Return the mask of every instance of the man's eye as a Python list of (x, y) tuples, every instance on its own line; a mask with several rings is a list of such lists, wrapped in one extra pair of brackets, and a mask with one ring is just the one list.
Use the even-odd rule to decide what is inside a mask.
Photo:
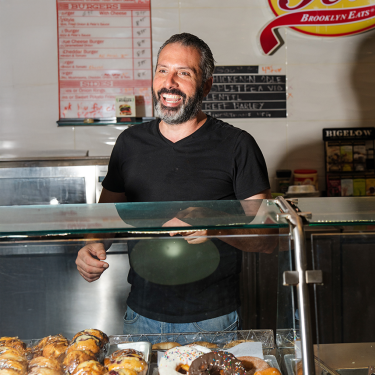
[(189, 76), (190, 75), (189, 72), (180, 72), (181, 75), (185, 76)]

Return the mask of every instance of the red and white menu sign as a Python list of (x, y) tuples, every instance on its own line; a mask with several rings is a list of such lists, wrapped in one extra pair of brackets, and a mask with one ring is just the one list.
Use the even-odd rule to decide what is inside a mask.
[(57, 0), (58, 32), (59, 76), (60, 118), (104, 118), (115, 117), (115, 96), (128, 94), (136, 96), (137, 117), (147, 117), (152, 116), (152, 97), (151, 93), (152, 77), (150, 0)]

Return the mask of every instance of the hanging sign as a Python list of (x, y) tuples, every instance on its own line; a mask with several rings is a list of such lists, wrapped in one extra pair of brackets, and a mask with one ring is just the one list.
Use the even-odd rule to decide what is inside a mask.
[(125, 95), (134, 95), (137, 108), (137, 116), (142, 117), (152, 116), (152, 105), (151, 84), (152, 76), (150, 0), (57, 0), (59, 84), (59, 103), (60, 119), (101, 119), (112, 118), (116, 116), (115, 104), (116, 96)]
[(274, 30), (280, 27), (290, 27), (297, 31), (307, 34), (323, 37), (336, 37), (350, 35), (360, 33), (375, 28), (375, 5), (373, 0), (268, 0), (270, 6), (276, 18), (270, 21), (261, 31), (259, 35), (259, 41), (262, 52), (267, 55), (275, 51), (280, 44), (280, 42)]

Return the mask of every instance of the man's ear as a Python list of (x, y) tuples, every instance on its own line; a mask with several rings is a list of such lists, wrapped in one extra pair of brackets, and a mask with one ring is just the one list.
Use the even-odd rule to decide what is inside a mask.
[(213, 84), (213, 77), (211, 77), (205, 82), (203, 90), (203, 97), (206, 97), (210, 91)]

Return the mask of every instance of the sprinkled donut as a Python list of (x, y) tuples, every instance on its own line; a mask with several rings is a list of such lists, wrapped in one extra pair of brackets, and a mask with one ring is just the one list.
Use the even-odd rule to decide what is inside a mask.
[(258, 371), (262, 371), (267, 369), (270, 368), (269, 364), (265, 361), (258, 357), (250, 356), (240, 356), (242, 357), (238, 357), (246, 371), (246, 375), (253, 375)]
[(186, 374), (189, 370), (190, 365), (195, 359), (204, 353), (192, 347), (184, 346), (180, 346), (171, 349), (165, 352), (159, 363), (159, 375), (175, 375)]
[(191, 365), (189, 371), (189, 375), (206, 375), (210, 374), (231, 375), (245, 375), (245, 370), (241, 362), (234, 356), (230, 353), (223, 351), (212, 351), (201, 356), (194, 360)]

